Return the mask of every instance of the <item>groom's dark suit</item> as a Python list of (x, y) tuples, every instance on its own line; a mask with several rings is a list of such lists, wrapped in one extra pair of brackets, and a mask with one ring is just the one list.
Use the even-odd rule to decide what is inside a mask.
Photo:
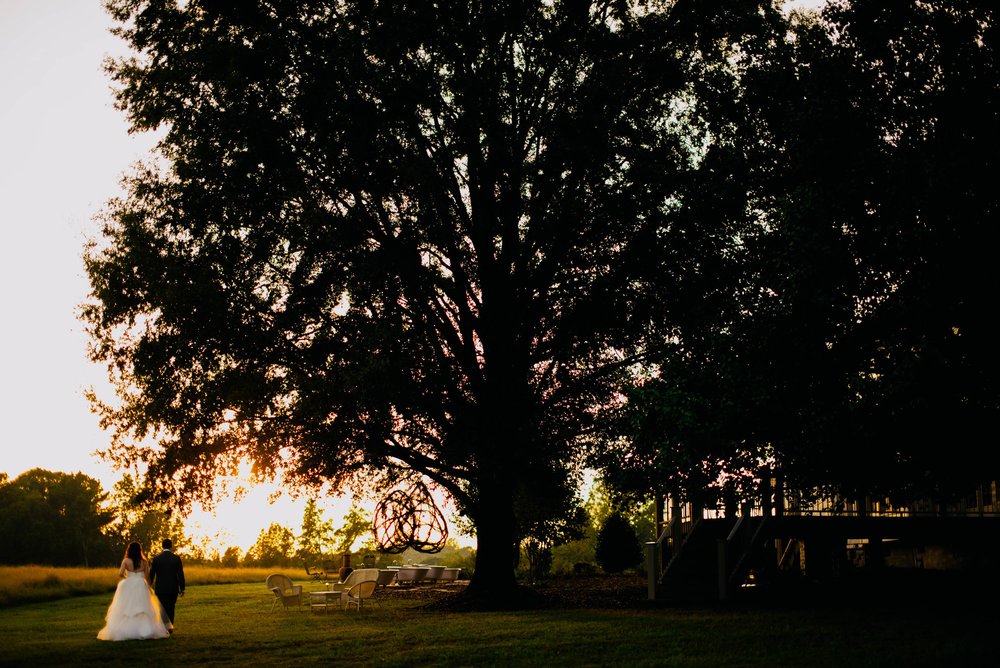
[(180, 557), (165, 549), (152, 559), (149, 574), (149, 579), (158, 598), (172, 623), (174, 622), (175, 605), (179, 594), (183, 594), (185, 587), (185, 583), (182, 563)]

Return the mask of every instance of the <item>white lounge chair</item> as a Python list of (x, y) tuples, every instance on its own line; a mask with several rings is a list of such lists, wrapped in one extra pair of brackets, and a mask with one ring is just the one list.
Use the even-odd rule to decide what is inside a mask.
[(268, 588), (274, 595), (275, 599), (272, 603), (271, 611), (280, 602), (286, 610), (289, 606), (301, 607), (302, 599), (302, 585), (294, 585), (289, 577), (281, 574), (272, 574), (267, 577), (265, 583)]
[(372, 599), (377, 586), (377, 580), (363, 580), (353, 585), (347, 590), (342, 592), (341, 600), (345, 609), (349, 608), (353, 604), (359, 612), (365, 599)]
[(379, 569), (373, 568), (363, 568), (352, 571), (343, 582), (336, 582), (331, 585), (331, 590), (346, 592), (356, 585), (362, 582), (369, 581), (376, 582), (379, 577)]

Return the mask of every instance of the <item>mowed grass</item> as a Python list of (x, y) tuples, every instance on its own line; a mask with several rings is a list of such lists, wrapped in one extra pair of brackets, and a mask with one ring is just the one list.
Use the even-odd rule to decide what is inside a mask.
[[(24, 603), (46, 601), (82, 595), (114, 591), (119, 579), (116, 568), (68, 568), (30, 565), (26, 566), (0, 566), (0, 608)], [(228, 568), (197, 566), (187, 566), (185, 570), (186, 580), (191, 585), (263, 582), (274, 569), (258, 568)]]
[[(766, 609), (712, 607), (548, 610), (494, 613), (450, 613), (422, 611), (414, 601), (392, 600), (362, 611), (315, 613), (307, 609), (271, 612), (272, 595), (259, 583), (190, 586), (186, 597), (178, 602), (175, 637), (156, 641), (101, 642), (95, 639), (111, 596), (107, 593), (0, 609), (0, 665), (201, 666), (251, 665), (256, 666), (370, 665), (375, 666), (763, 666), (926, 666), (995, 665), (993, 641), (998, 617), (978, 606), (887, 605), (868, 600), (855, 605)], [(302, 582), (307, 591), (322, 588), (318, 583)]]

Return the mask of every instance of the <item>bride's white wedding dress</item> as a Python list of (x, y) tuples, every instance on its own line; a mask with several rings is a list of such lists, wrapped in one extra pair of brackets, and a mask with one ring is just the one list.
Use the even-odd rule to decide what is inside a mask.
[(106, 624), (97, 635), (98, 639), (116, 641), (120, 640), (165, 638), (169, 636), (172, 626), (164, 614), (159, 601), (146, 582), (143, 571), (129, 571), (124, 579), (119, 582), (113, 599), (106, 614)]

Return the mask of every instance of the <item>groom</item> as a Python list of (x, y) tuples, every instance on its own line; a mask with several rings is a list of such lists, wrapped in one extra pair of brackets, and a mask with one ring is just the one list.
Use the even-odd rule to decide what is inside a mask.
[(163, 551), (152, 559), (149, 574), (149, 579), (156, 595), (167, 614), (171, 623), (174, 623), (175, 606), (177, 598), (184, 595), (185, 583), (181, 558), (171, 552), (172, 544), (171, 539), (164, 539), (162, 543)]

